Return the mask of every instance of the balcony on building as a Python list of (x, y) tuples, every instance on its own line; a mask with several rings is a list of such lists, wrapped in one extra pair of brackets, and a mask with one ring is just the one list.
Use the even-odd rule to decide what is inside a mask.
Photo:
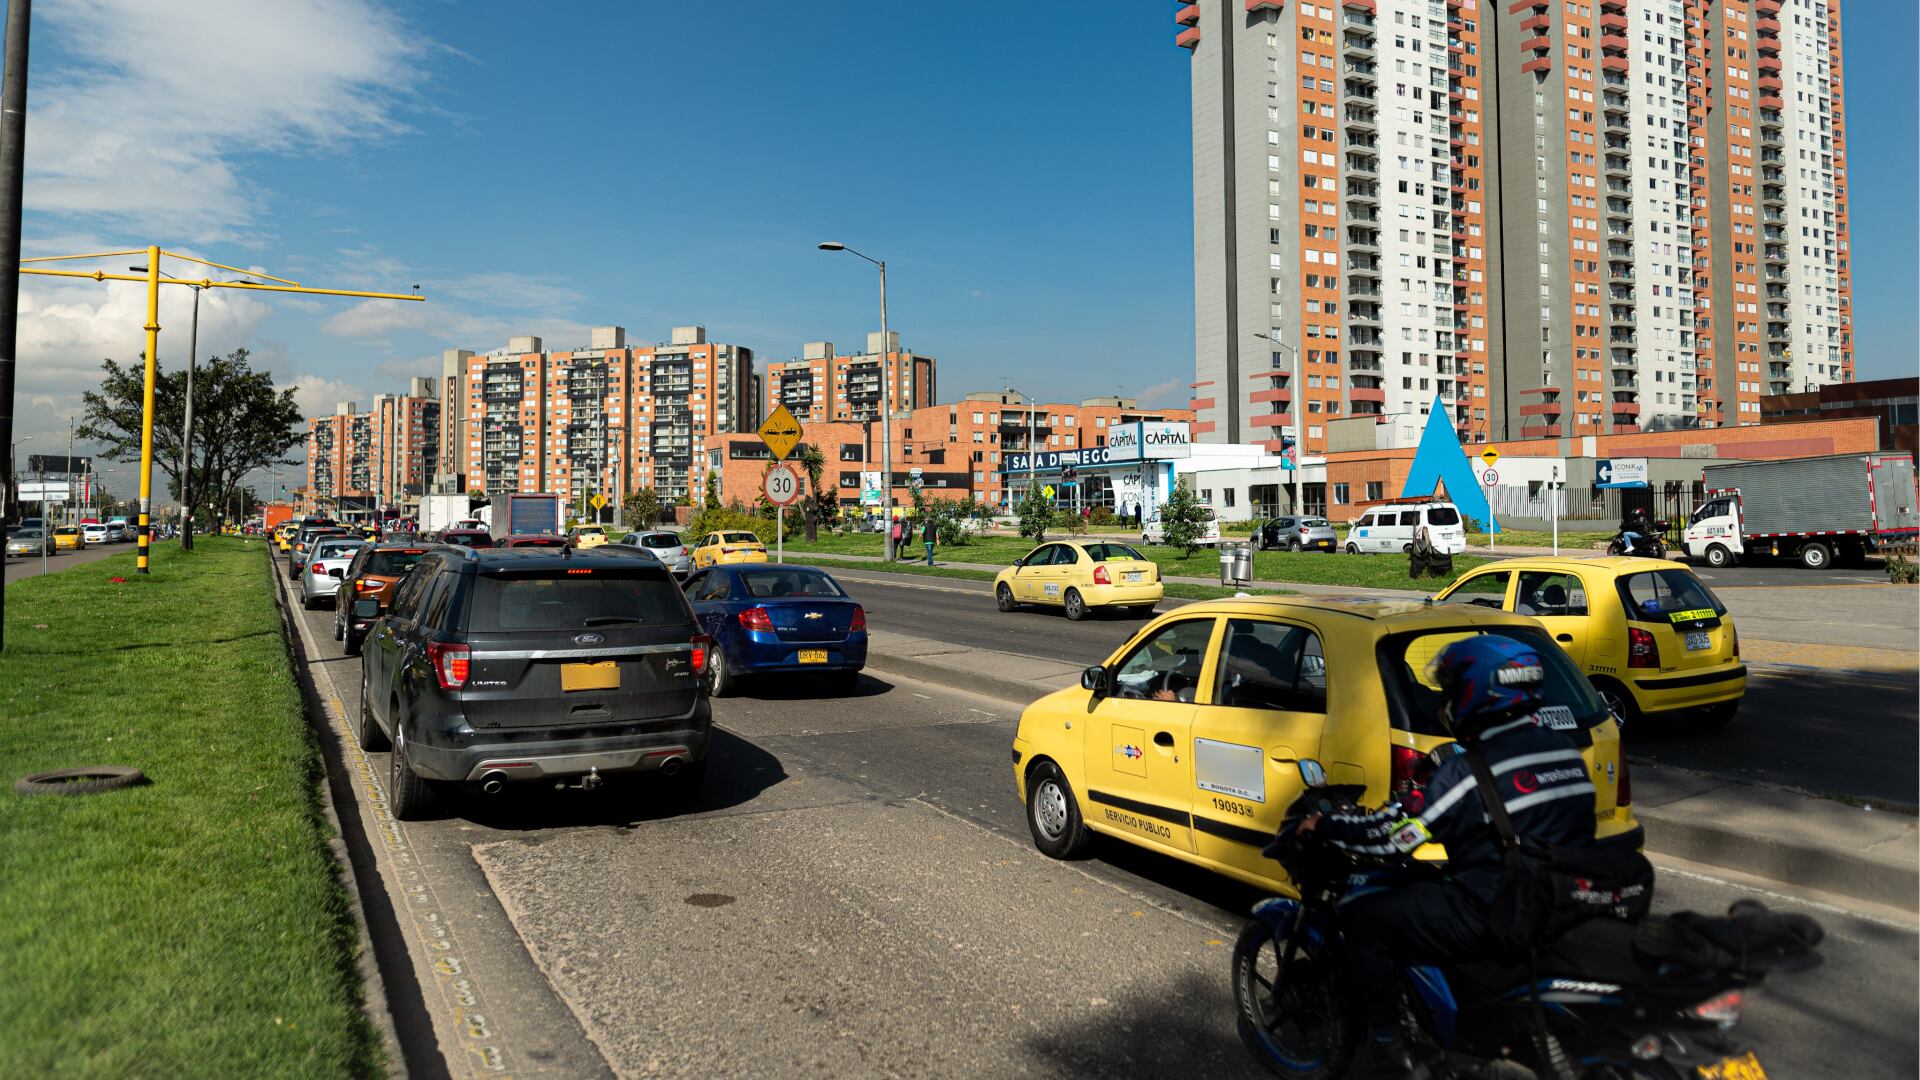
[(1251, 392), (1248, 396), (1248, 400), (1253, 403), (1270, 404), (1291, 404), (1291, 387), (1279, 386)]
[(1349, 77), (1344, 82), (1343, 94), (1346, 99), (1374, 100), (1378, 97), (1371, 81), (1353, 77)]
[(1347, 281), (1346, 295), (1350, 297), (1378, 297), (1382, 295), (1381, 287), (1372, 284), (1360, 277), (1350, 277)]
[(1363, 60), (1372, 56), (1376, 47), (1376, 39), (1372, 33), (1349, 28), (1344, 36), (1343, 45), (1344, 56), (1358, 60)]
[(1190, 27), (1183, 30), (1177, 35), (1175, 40), (1176, 46), (1190, 50), (1196, 48), (1201, 38), (1201, 30), (1197, 27)]
[(1177, 10), (1175, 20), (1177, 24), (1187, 27), (1193, 27), (1198, 25), (1201, 16), (1200, 7), (1196, 4), (1188, 4)]

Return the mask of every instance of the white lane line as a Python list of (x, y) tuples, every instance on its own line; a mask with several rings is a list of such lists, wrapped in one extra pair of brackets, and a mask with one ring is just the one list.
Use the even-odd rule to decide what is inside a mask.
[(1902, 922), (1749, 884), (1738, 883), (1722, 878), (1683, 869), (1670, 864), (1667, 860), (1655, 858), (1659, 873), (1673, 875), (1704, 883), (1728, 888), (1742, 893), (1758, 895), (1766, 898), (1790, 903), (1827, 914), (1842, 916), (1911, 934), (1920, 934), (1920, 926), (1913, 922)]
[[(502, 1076), (509, 1071), (509, 1058), (502, 1034), (487, 1013), (478, 975), (469, 961), (465, 960), (430, 878), (421, 868), (405, 826), (392, 816), (382, 781), (348, 725), (342, 696), (330, 665), (306, 665), (317, 682), (324, 678), (328, 689), (321, 696), (344, 758), (366, 803), (393, 871), (399, 896), (393, 898), (396, 911), (406, 912), (417, 952), (433, 975), (461, 1054), (442, 1056), (451, 1071), (459, 1061), (468, 1065), (467, 1076)], [(322, 658), (315, 635), (307, 625), (305, 609), (286, 603), (286, 609), (303, 640), (309, 660)], [(446, 1017), (434, 1025), (437, 1031), (448, 1030)], [(291, 589), (283, 589), (282, 600), (290, 600)]]

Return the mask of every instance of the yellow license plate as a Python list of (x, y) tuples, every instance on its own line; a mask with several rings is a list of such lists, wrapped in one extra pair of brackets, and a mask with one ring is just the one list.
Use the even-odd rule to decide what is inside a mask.
[(798, 662), (803, 664), (814, 663), (828, 663), (828, 650), (822, 649), (803, 649), (798, 651)]
[(1766, 1075), (1753, 1052), (1736, 1057), (1729, 1057), (1711, 1065), (1697, 1067), (1696, 1071), (1701, 1080), (1766, 1080)]
[(620, 673), (617, 661), (605, 661), (596, 663), (570, 663), (561, 665), (561, 679), (563, 692), (618, 689), (620, 685)]

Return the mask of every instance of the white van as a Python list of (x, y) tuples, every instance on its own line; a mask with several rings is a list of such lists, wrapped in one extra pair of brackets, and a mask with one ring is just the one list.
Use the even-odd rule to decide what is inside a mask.
[[(1201, 506), (1200, 510), (1205, 523), (1203, 532), (1196, 542), (1202, 546), (1217, 546), (1220, 541), (1219, 525), (1215, 511), (1209, 506)], [(1157, 511), (1154, 516), (1143, 522), (1142, 542), (1148, 544), (1163, 544), (1165, 540), (1165, 526), (1160, 515)]]
[(1466, 551), (1465, 528), (1457, 508), (1449, 502), (1433, 501), (1376, 506), (1366, 511), (1352, 526), (1345, 549), (1350, 554), (1410, 552), (1416, 529), (1423, 524), (1428, 527), (1431, 541), (1436, 551), (1446, 554), (1460, 554)]

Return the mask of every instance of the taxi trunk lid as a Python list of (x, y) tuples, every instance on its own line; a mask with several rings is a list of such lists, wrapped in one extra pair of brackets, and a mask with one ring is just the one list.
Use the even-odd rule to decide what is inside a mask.
[(1730, 613), (1714, 593), (1685, 567), (1675, 565), (1620, 575), (1615, 582), (1627, 617), (1629, 666), (1643, 671), (1676, 672), (1714, 668), (1733, 661), (1736, 633)]

